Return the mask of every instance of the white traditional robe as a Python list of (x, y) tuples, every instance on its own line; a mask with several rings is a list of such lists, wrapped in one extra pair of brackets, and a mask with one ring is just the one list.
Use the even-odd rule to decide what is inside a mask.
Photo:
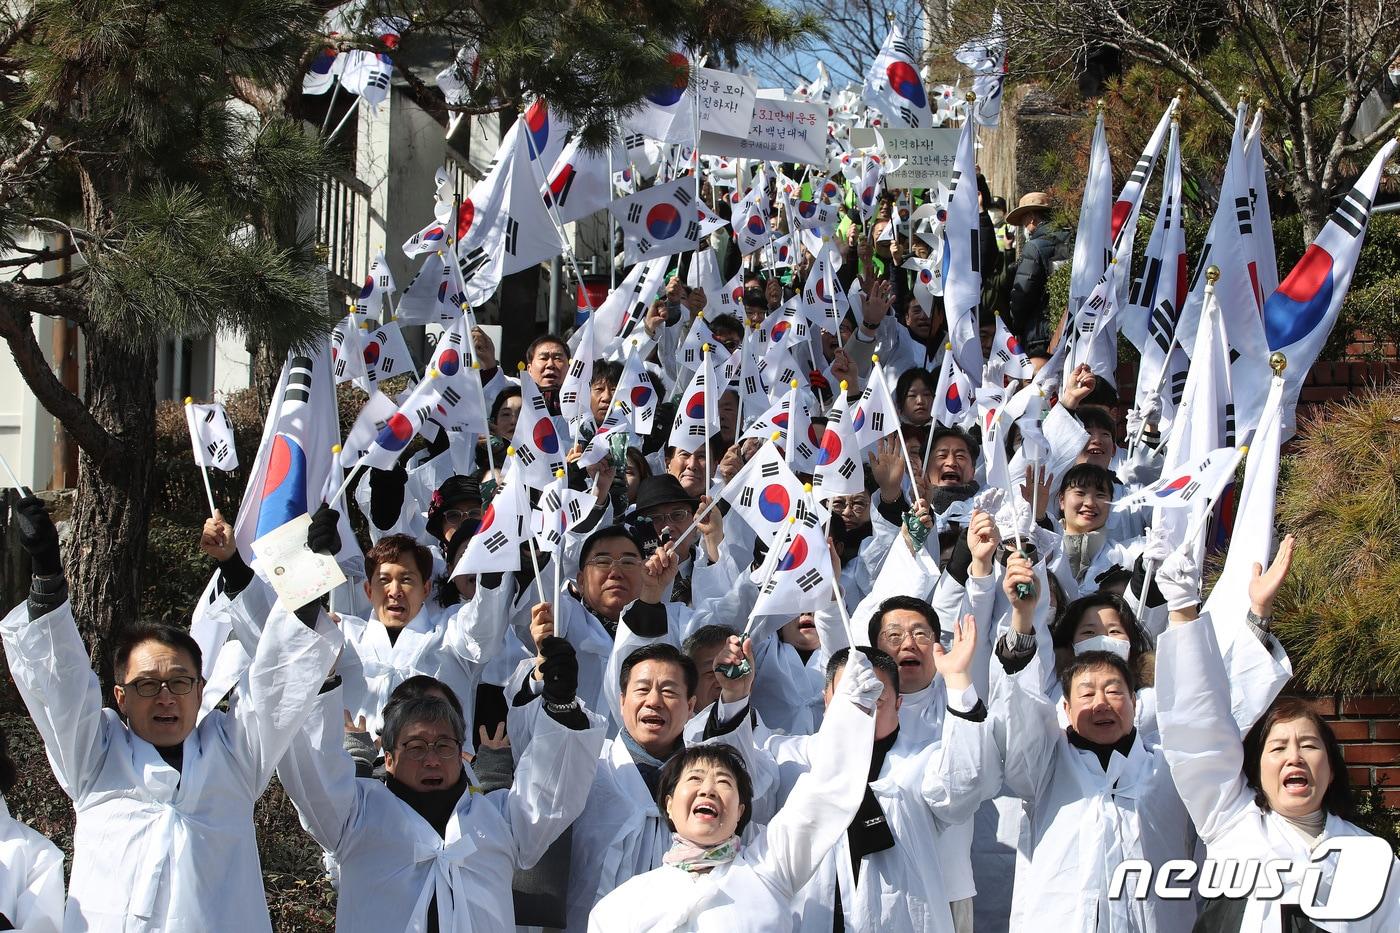
[(602, 719), (590, 712), (588, 729), (571, 730), (542, 711), (540, 702), (532, 703), (535, 739), (519, 760), (511, 787), (484, 794), (470, 789), (461, 795), (444, 836), (379, 780), (354, 777), (354, 764), (342, 748), (341, 692), (334, 689), (319, 699), (317, 713), (306, 723), (304, 741), (293, 745), (278, 773), (309, 834), (336, 858), (340, 877), (336, 924), (337, 933), (417, 933), (424, 931), (429, 903), (435, 898), (440, 933), (508, 933), (515, 929), (511, 873), (533, 866), (584, 807), (591, 773), (603, 740)]
[(67, 603), (32, 621), (23, 602), (0, 623), (6, 654), (17, 686), (44, 740), (55, 775), (77, 810), (73, 865), (64, 930), (165, 932), (270, 930), (252, 816), (253, 807), (306, 716), (342, 644), (339, 632), (323, 616), (315, 633), (280, 605), (272, 613), (230, 713), (210, 712), (184, 742), (181, 770), (168, 766), (154, 746), (132, 733), (114, 710), (103, 708), (100, 688)]

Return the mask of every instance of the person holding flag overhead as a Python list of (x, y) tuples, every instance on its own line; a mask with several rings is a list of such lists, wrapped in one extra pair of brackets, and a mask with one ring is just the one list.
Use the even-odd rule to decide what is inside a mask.
[[(115, 710), (103, 708), (98, 680), (72, 615), (59, 555), (58, 534), (41, 501), (30, 495), (15, 506), (20, 541), (35, 568), (28, 600), (15, 607), (0, 624), (6, 656), (18, 690), (38, 728), (60, 785), (78, 812), (65, 927), (98, 931), (201, 929), (215, 931), (270, 930), (252, 816), (253, 807), (300, 728), (340, 650), (343, 638), (314, 601), (294, 609), (279, 603), (272, 609), (230, 710), (199, 715), (204, 685), (199, 645), (183, 630), (164, 625), (132, 623), (114, 643)], [(330, 532), (307, 543), (323, 553), (339, 550), (333, 523), (311, 527)]]

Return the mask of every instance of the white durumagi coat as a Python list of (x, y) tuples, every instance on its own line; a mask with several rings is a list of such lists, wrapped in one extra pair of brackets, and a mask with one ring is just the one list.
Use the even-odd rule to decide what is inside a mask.
[(63, 927), (65, 893), (64, 889), (63, 855), (56, 845), (37, 831), (12, 817), (4, 800), (0, 797), (0, 915), (7, 919), (14, 929), (34, 933), (58, 933)]
[(604, 898), (593, 910), (587, 925), (588, 933), (673, 933), (680, 930), (707, 933), (768, 933), (791, 928), (792, 902), (854, 818), (863, 795), (873, 736), (873, 718), (844, 696), (834, 699), (813, 742), (811, 771), (798, 780), (784, 807), (752, 841), (744, 844), (735, 860), (706, 874), (694, 874), (666, 865), (633, 877)]
[(185, 741), (180, 771), (166, 764), (154, 746), (134, 735), (112, 709), (103, 709), (100, 688), (67, 603), (32, 621), (25, 603), (15, 607), (0, 625), (7, 657), (17, 685), (41, 734), (58, 782), (74, 802), (77, 819), (65, 929), (71, 931), (141, 931), (145, 933), (270, 930), (252, 817), (253, 803), (263, 792), (287, 746), (299, 730), (340, 648), (341, 636), (323, 616), (316, 633), (279, 606), (268, 621), (231, 713), (210, 712)]
[(495, 589), (479, 584), (473, 599), (444, 609), (430, 599), (391, 642), (387, 629), (379, 620), (342, 616), (341, 627), (345, 637), (345, 651), (336, 668), (344, 684), (346, 706), (355, 718), (365, 715), (370, 731), (377, 733), (382, 723), (382, 711), (393, 689), (410, 676), (425, 674), (438, 678), (450, 686), (462, 704), (466, 723), (473, 722), (475, 693), (485, 667), (502, 648), (514, 586), (512, 575), (507, 574)]
[[(825, 933), (833, 929), (834, 893), (839, 885), (845, 930), (890, 933), (953, 932), (940, 837), (950, 829), (967, 825), (980, 802), (1001, 786), (999, 760), (988, 721), (977, 723), (948, 712), (944, 719), (941, 741), (932, 745), (907, 740), (902, 729), (876, 780), (870, 783), (896, 841), (895, 847), (863, 856), (858, 882), (853, 876), (848, 838), (843, 833), (802, 893), (798, 929), (807, 933)], [(805, 771), (815, 739), (775, 736), (768, 744), (785, 779), (794, 770)], [(977, 704), (972, 690), (957, 699), (957, 708), (965, 712)]]
[[(1381, 877), (1388, 866), (1389, 881), (1375, 910), (1361, 919), (1341, 921), (1312, 920), (1321, 930), (1378, 933), (1400, 930), (1400, 866), (1382, 843), (1368, 865), (1349, 865), (1345, 872), (1338, 867), (1344, 856), (1335, 851), (1314, 861), (1313, 854), (1340, 837), (1370, 837), (1365, 831), (1333, 814), (1328, 816), (1316, 846), (1277, 813), (1260, 808), (1243, 775), (1244, 753), (1237, 722), (1232, 713), (1231, 689), (1209, 617), (1169, 627), (1158, 641), (1157, 672), (1162, 749), (1192, 820), (1206, 846), (1207, 860), (1252, 863), (1278, 859), (1290, 860), (1292, 868), (1283, 875), (1284, 893), (1275, 900), (1249, 896), (1239, 926), (1228, 933), (1279, 929), (1281, 905), (1303, 903), (1303, 883), (1308, 872), (1322, 872), (1315, 902), (1331, 906), (1334, 890), (1346, 886), (1350, 900), (1361, 902), (1374, 888), (1363, 891), (1357, 886), (1363, 873)], [(1224, 931), (1228, 928), (1215, 924), (1207, 929)], [(1242, 632), (1236, 642), (1252, 637)]]
[(1182, 933), (1190, 932), (1195, 914), (1193, 902), (1152, 897), (1142, 900), (1108, 898), (1109, 884), (1116, 866), (1125, 859), (1147, 859), (1157, 865), (1168, 859), (1191, 857), (1191, 829), (1165, 760), (1135, 739), (1127, 757), (1114, 750), (1106, 770), (1094, 752), (1071, 746), (1042, 690), (1038, 659), (1001, 681), (992, 709), (1005, 726), (995, 731), (1004, 743), (1004, 773), (1007, 790), (1029, 803), (1031, 851), (1029, 866), (1015, 878), (1017, 914), (1012, 917), (1011, 930), (1053, 930), (1057, 933)]
[(508, 933), (516, 928), (511, 888), (514, 869), (532, 867), (584, 807), (592, 771), (604, 738), (601, 718), (589, 712), (589, 728), (575, 731), (555, 721), (534, 701), (534, 739), (519, 761), (512, 786), (483, 795), (469, 790), (460, 797), (443, 838), (428, 822), (378, 780), (354, 777), (354, 764), (342, 748), (343, 728), (341, 692), (332, 690), (319, 699), (317, 713), (306, 723), (304, 739), (290, 750), (278, 773), (308, 832), (337, 859), (340, 876), (336, 929), (340, 933), (422, 933), (430, 903), (435, 897), (440, 933)]

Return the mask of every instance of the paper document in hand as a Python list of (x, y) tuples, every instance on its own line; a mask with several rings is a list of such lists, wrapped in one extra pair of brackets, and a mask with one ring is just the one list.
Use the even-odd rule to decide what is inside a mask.
[(285, 607), (295, 610), (326, 594), (347, 580), (333, 556), (311, 551), (307, 544), (307, 533), (311, 522), (309, 514), (304, 513), (252, 542), (252, 548), (255, 558), (254, 568), (268, 581)]

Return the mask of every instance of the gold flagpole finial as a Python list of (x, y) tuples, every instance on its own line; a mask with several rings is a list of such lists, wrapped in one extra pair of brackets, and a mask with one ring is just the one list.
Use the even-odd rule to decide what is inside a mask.
[(1287, 365), (1287, 359), (1285, 354), (1276, 350), (1269, 356), (1269, 365), (1275, 376), (1281, 377)]
[(1206, 270), (1206, 275), (1208, 283), (1213, 286), (1216, 284), (1221, 274), (1218, 266), (1212, 265)]

